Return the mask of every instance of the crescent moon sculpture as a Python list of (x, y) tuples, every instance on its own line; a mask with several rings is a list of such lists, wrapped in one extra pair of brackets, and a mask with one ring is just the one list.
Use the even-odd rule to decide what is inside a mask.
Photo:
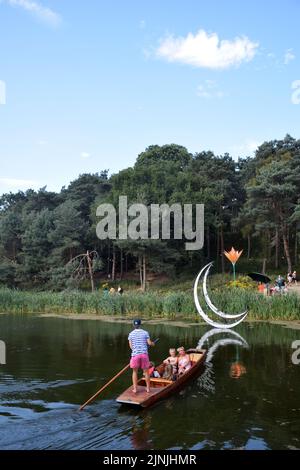
[[(213, 263), (209, 263), (201, 269), (195, 281), (194, 286), (194, 300), (196, 308), (201, 317), (210, 325), (216, 328), (223, 329), (227, 329), (235, 327), (245, 319), (248, 313), (248, 311), (243, 312), (237, 315), (226, 314), (217, 309), (210, 300), (207, 290), (206, 283), (209, 269), (210, 269)], [(222, 323), (211, 320), (209, 316), (205, 313), (200, 304), (198, 296), (198, 287), (199, 281), (204, 271), (207, 275), (203, 281), (203, 290), (206, 303), (211, 310), (220, 317), (225, 318), (239, 318), (237, 321), (229, 324)]]
[(208, 294), (207, 287), (207, 279), (210, 270), (213, 265), (213, 261), (206, 266), (206, 268), (207, 268), (204, 275), (203, 282), (203, 292), (206, 303), (211, 310), (217, 315), (223, 318), (230, 319), (240, 318), (244, 315), (247, 314), (247, 310), (239, 314), (227, 314), (221, 311), (216, 307), (214, 305), (211, 301)]

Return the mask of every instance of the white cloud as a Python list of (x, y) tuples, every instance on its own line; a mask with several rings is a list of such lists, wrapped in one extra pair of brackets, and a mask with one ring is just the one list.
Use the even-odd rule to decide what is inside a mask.
[(287, 65), (297, 57), (294, 54), (292, 49), (288, 49), (285, 53), (284, 58), (284, 64)]
[(197, 95), (201, 98), (208, 98), (206, 99), (213, 98), (221, 98), (224, 96), (224, 92), (218, 89), (217, 83), (215, 81), (211, 80), (207, 80), (202, 84), (198, 85), (197, 90)]
[(296, 105), (299, 105), (300, 103), (300, 80), (296, 80), (292, 82), (292, 87), (291, 85), (292, 90), (294, 90), (291, 97), (291, 102)]
[(254, 153), (262, 143), (262, 142), (251, 140), (249, 141), (247, 141), (244, 146), (245, 150), (251, 153)]
[(233, 146), (230, 150), (235, 156), (242, 156), (253, 155), (254, 153), (257, 149), (262, 143), (262, 142), (254, 140), (255, 139), (249, 139), (239, 145), (237, 145)]
[(19, 7), (30, 13), (40, 20), (52, 26), (57, 26), (61, 23), (62, 19), (60, 15), (51, 9), (35, 1), (31, 0), (5, 0), (9, 5), (15, 7)]
[(4, 81), (0, 80), (0, 105), (5, 105), (6, 103), (6, 83)]
[(33, 180), (9, 178), (0, 178), (0, 186), (4, 186), (4, 190), (25, 190), (31, 188), (35, 189), (36, 188), (40, 188), (42, 185), (37, 181)]
[(142, 19), (141, 21), (140, 19), (139, 25), (140, 30), (141, 29), (145, 29), (146, 27), (146, 21)]
[(91, 156), (90, 153), (86, 152), (82, 152), (81, 154), (81, 158), (86, 159), (87, 159)]
[(42, 140), (38, 140), (37, 144), (40, 146), (44, 146), (48, 144), (49, 143), (45, 140), (41, 139)]
[(163, 39), (156, 52), (158, 56), (165, 59), (170, 62), (177, 62), (203, 68), (216, 69), (224, 69), (235, 65), (239, 65), (243, 62), (248, 62), (253, 59), (257, 51), (259, 44), (250, 40), (245, 36), (241, 37), (237, 37), (233, 40), (220, 40), (216, 33), (209, 34), (204, 30), (199, 30), (196, 34), (190, 33), (185, 37), (180, 37), (176, 38), (172, 36), (168, 36)]

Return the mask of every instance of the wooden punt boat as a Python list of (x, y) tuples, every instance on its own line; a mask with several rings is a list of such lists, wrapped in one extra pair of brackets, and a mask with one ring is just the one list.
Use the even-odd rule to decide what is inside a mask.
[[(184, 386), (188, 382), (199, 374), (204, 364), (206, 355), (206, 350), (189, 349), (187, 352), (190, 356), (192, 367), (175, 381), (173, 381), (161, 378), (150, 378), (150, 393), (147, 393), (146, 388), (146, 383), (144, 378), (141, 378), (138, 382), (137, 393), (132, 393), (132, 385), (127, 389), (117, 398), (116, 402), (123, 404), (138, 406), (145, 408), (150, 406), (160, 400), (164, 399)], [(162, 362), (156, 369), (158, 372), (162, 373), (164, 366)]]

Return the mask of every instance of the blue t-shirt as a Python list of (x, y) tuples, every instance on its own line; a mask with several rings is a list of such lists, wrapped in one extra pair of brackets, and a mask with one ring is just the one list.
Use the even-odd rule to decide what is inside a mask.
[(131, 357), (141, 354), (147, 354), (148, 352), (148, 345), (147, 341), (150, 337), (148, 332), (142, 329), (139, 328), (134, 330), (129, 334), (128, 339), (131, 343), (132, 347), (132, 352)]

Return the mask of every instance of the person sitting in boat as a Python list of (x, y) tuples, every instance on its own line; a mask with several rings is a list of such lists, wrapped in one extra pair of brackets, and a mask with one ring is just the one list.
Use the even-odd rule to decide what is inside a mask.
[(178, 361), (178, 377), (179, 377), (189, 370), (191, 367), (191, 363), (189, 355), (186, 352), (184, 347), (179, 347), (177, 350), (179, 354)]
[(148, 370), (149, 376), (152, 377), (156, 378), (160, 378), (160, 375), (158, 371), (156, 370), (154, 362), (150, 361), (150, 366)]
[(169, 357), (162, 362), (165, 366), (164, 372), (163, 374), (163, 378), (170, 380), (172, 380), (177, 377), (176, 376), (178, 371), (178, 358), (176, 355), (176, 349), (174, 348), (170, 348), (169, 351)]

